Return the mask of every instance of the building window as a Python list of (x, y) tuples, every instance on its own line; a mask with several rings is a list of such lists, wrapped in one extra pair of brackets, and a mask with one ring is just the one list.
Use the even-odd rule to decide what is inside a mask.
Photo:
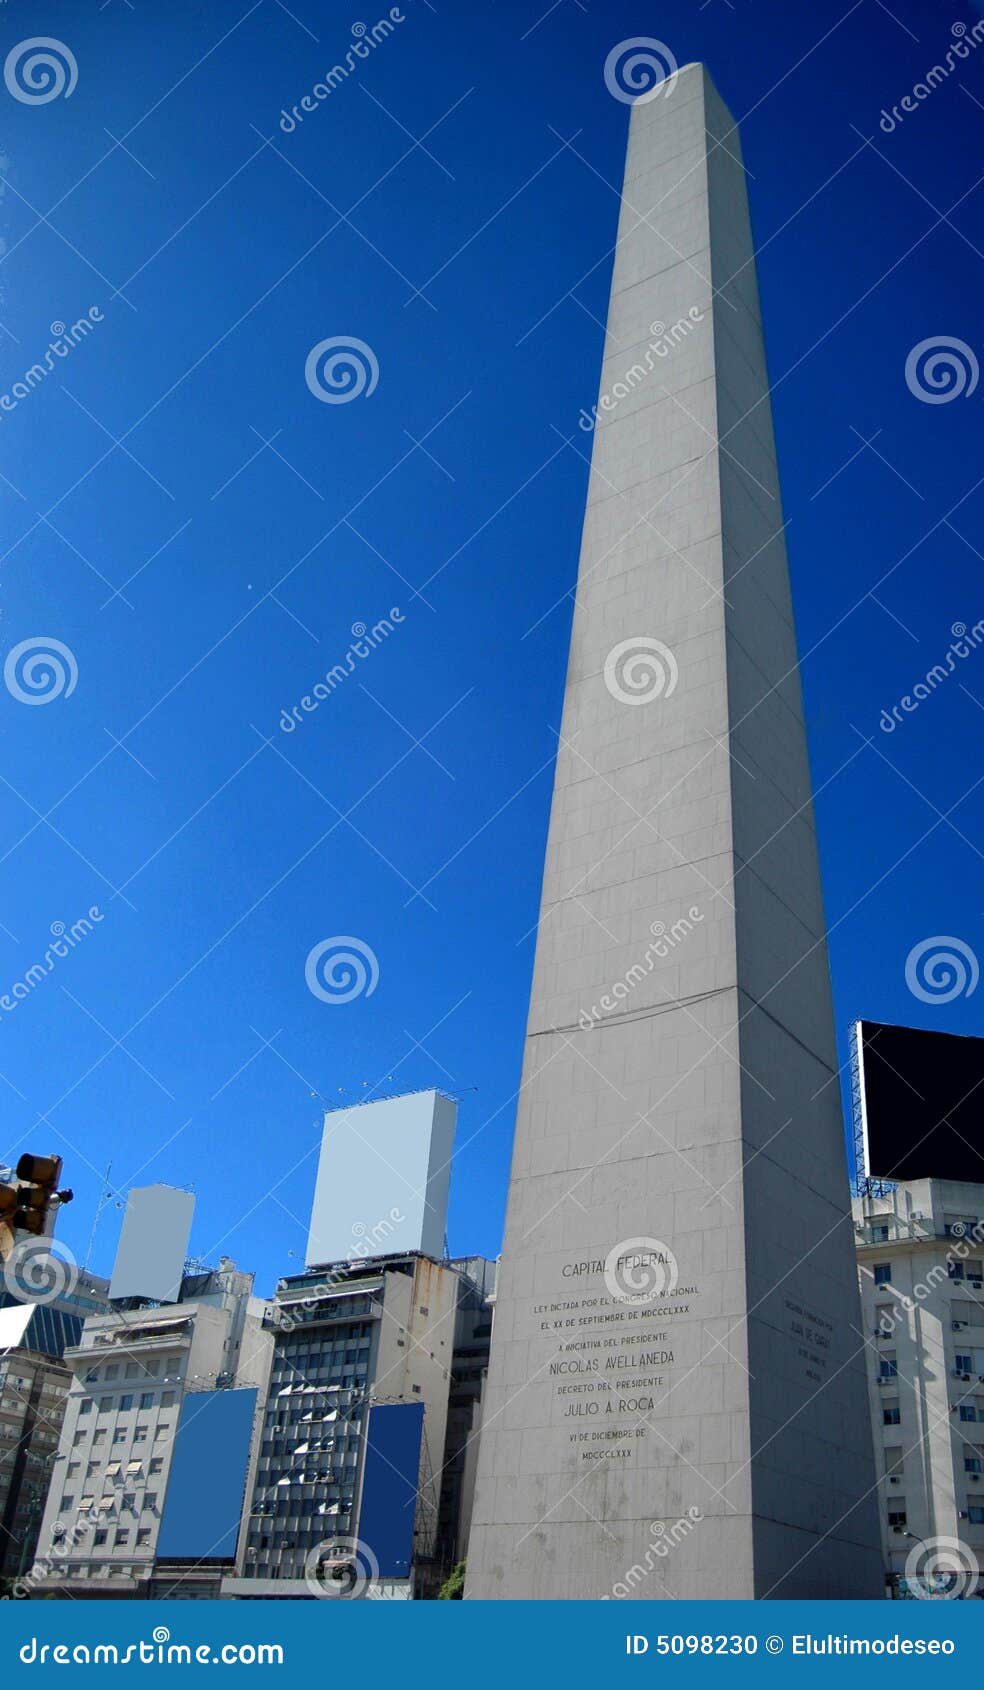
[(91, 1398), (85, 1398), (80, 1405), (79, 1410), (79, 1414), (82, 1415), (91, 1412), (93, 1406), (93, 1402)]
[(147, 1441), (147, 1426), (137, 1426), (134, 1432), (134, 1436), (133, 1440), (135, 1444)]
[(950, 1279), (963, 1281), (964, 1277), (964, 1265), (962, 1261), (948, 1261), (948, 1274)]
[(973, 1370), (973, 1359), (970, 1354), (962, 1353), (957, 1353), (955, 1357), (955, 1367), (958, 1372), (970, 1374)]
[(873, 1268), (874, 1282), (877, 1285), (887, 1284), (891, 1283), (892, 1276), (891, 1263), (876, 1263)]
[(93, 1436), (93, 1445), (100, 1445), (105, 1443), (106, 1438), (106, 1434), (105, 1430), (96, 1430)]
[(110, 1395), (99, 1398), (99, 1412), (110, 1412), (113, 1406), (113, 1399)]
[(891, 1530), (900, 1530), (906, 1527), (907, 1521), (907, 1515), (904, 1505), (901, 1506), (897, 1505), (889, 1508), (888, 1513), (888, 1524)]
[(85, 1431), (78, 1431), (74, 1434), (73, 1441), (73, 1447), (79, 1447), (85, 1440)]
[(899, 1425), (901, 1420), (899, 1404), (896, 1402), (883, 1405), (883, 1424), (888, 1425)]
[(163, 1469), (163, 1458), (151, 1458), (149, 1465), (149, 1472), (152, 1474), (160, 1474)]
[(176, 1399), (174, 1391), (166, 1391), (162, 1393), (160, 1405), (162, 1409), (168, 1408), (174, 1406)]
[(108, 1535), (106, 1529), (99, 1529), (94, 1532), (93, 1542), (95, 1547), (100, 1547), (106, 1544)]
[(118, 1429), (114, 1431), (113, 1438), (113, 1444), (116, 1445), (124, 1443), (127, 1435), (125, 1429)]
[(971, 1524), (984, 1524), (984, 1505), (971, 1505), (968, 1509), (968, 1518)]
[(968, 1456), (964, 1458), (964, 1468), (966, 1472), (979, 1475), (984, 1469), (981, 1458), (977, 1456)]
[(143, 1410), (152, 1408), (154, 1401), (154, 1396), (152, 1392), (146, 1392), (141, 1394), (139, 1407)]
[(125, 1376), (128, 1380), (135, 1378), (139, 1375), (140, 1369), (137, 1363), (130, 1363), (126, 1365)]
[(133, 1409), (134, 1398), (133, 1394), (126, 1393), (122, 1395), (119, 1400), (119, 1412), (125, 1412)]
[(120, 1546), (128, 1544), (129, 1540), (129, 1528), (117, 1528), (115, 1535), (115, 1546)]
[(59, 1505), (59, 1511), (64, 1512), (70, 1511), (74, 1506), (75, 1499), (74, 1495), (64, 1494)]
[(138, 1547), (149, 1545), (151, 1541), (152, 1534), (150, 1529), (144, 1528), (137, 1531), (136, 1543)]
[(895, 1352), (883, 1352), (879, 1359), (879, 1377), (884, 1378), (895, 1378), (898, 1374), (897, 1358)]
[(170, 1425), (161, 1423), (156, 1426), (154, 1436), (156, 1440), (160, 1440), (169, 1436), (170, 1430)]
[(145, 1493), (144, 1502), (145, 1509), (156, 1510), (158, 1497), (156, 1492), (149, 1491)]
[(872, 1224), (871, 1229), (872, 1242), (883, 1242), (888, 1241), (889, 1235), (889, 1228), (887, 1224)]
[(977, 1422), (977, 1410), (975, 1406), (971, 1404), (961, 1404), (959, 1407), (959, 1417), (962, 1422)]
[(107, 1382), (115, 1379), (118, 1375), (119, 1369), (117, 1364), (111, 1364), (106, 1367), (104, 1371), (104, 1378)]

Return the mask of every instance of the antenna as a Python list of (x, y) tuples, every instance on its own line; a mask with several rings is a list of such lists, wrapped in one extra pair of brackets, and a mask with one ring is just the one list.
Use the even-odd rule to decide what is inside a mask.
[(95, 1242), (97, 1231), (103, 1211), (109, 1202), (121, 1196), (110, 1185), (110, 1175), (112, 1163), (108, 1162), (105, 1172), (99, 1198), (97, 1203), (85, 1258), (83, 1264), (83, 1272), (88, 1269)]

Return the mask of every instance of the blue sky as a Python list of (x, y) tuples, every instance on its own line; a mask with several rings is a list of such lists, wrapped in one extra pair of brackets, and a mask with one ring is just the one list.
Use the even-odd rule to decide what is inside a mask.
[[(448, 1236), (455, 1254), (499, 1249), (549, 799), (587, 471), (579, 411), (595, 402), (628, 110), (606, 91), (603, 63), (620, 39), (654, 34), (681, 63), (703, 57), (742, 127), (756, 237), (813, 765), (841, 1053), (855, 1015), (980, 1033), (983, 994), (916, 1002), (905, 983), (906, 956), (925, 938), (943, 934), (984, 952), (980, 871), (982, 652), (888, 734), (878, 722), (982, 615), (981, 387), (947, 404), (925, 404), (905, 385), (906, 356), (923, 339), (956, 338), (981, 355), (983, 45), (888, 134), (879, 123), (979, 14), (910, 0), (796, 7), (759, 0), (645, 6), (522, 0), (452, 9), (405, 0), (403, 22), (290, 134), (279, 123), (378, 15), (308, 0), (169, 4), (62, 0), (0, 12), (3, 56), (32, 36), (57, 36), (78, 64), (72, 96), (28, 105), (1, 88), (6, 253), (0, 266), (0, 389), (9, 394), (64, 324), (93, 312), (89, 331), (14, 408), (0, 407), (1, 650), (47, 635), (71, 650), (78, 681), (39, 708), (0, 688), (0, 966), (7, 991), (51, 946), (51, 928), (97, 907), (103, 918), (0, 1023), (0, 1080), (7, 1150), (60, 1148), (77, 1200), (58, 1230), (81, 1259), (106, 1162), (115, 1182), (196, 1185), (195, 1251), (255, 1268), (261, 1290), (302, 1260), (322, 1097), (333, 1103), (436, 1083), (462, 1094)], [(354, 935), (379, 959), (373, 995), (325, 1004), (304, 983), (309, 950), (332, 935)], [(365, 342), (379, 367), (375, 390), (343, 405), (318, 402), (304, 381), (308, 352), (335, 335)], [(398, 608), (403, 620), (289, 736), (277, 724), (370, 625)], [(108, 1269), (119, 1219), (108, 1210), (90, 1265)]]

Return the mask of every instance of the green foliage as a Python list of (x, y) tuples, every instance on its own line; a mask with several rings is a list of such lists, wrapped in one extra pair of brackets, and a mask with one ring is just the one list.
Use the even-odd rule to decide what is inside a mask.
[(463, 1600), (466, 1569), (466, 1563), (462, 1561), (455, 1566), (440, 1590), (438, 1600)]

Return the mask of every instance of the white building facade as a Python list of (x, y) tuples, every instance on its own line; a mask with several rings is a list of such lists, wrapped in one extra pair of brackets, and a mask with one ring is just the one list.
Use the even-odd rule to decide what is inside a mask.
[(887, 1594), (904, 1597), (913, 1594), (915, 1581), (938, 1578), (941, 1594), (984, 1595), (984, 1185), (925, 1179), (876, 1188), (853, 1202)]
[(252, 1277), (225, 1260), (217, 1271), (184, 1279), (181, 1301), (163, 1306), (120, 1309), (87, 1320), (78, 1345), (64, 1353), (72, 1378), (31, 1581), (35, 1593), (94, 1597), (143, 1595), (152, 1575), (179, 1414), (186, 1394), (241, 1384), (265, 1388), (272, 1342), (261, 1326), (265, 1305), (252, 1298)]

